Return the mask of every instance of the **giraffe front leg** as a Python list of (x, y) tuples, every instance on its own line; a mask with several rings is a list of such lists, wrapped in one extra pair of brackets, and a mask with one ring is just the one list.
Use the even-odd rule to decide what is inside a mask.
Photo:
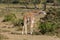
[(33, 33), (34, 21), (36, 19), (32, 18), (31, 21), (30, 30), (30, 34), (34, 34)]
[(23, 25), (22, 32), (22, 36), (24, 33), (24, 27)]
[(25, 26), (25, 33), (27, 36), (27, 26)]
[(25, 22), (24, 24), (25, 34), (27, 34), (27, 23)]
[(24, 25), (22, 30), (22, 34), (27, 34), (27, 20), (28, 19), (24, 18)]
[(33, 34), (33, 27), (31, 27), (31, 31), (30, 34)]
[(33, 34), (33, 24), (31, 24), (30, 33), (31, 34)]

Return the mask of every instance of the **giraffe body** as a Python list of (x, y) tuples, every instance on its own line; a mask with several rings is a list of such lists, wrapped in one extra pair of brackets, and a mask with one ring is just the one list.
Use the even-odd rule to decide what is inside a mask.
[[(23, 27), (22, 34), (28, 34), (28, 26), (27, 26), (29, 23), (30, 27), (29, 25), (30, 29), (30, 34), (34, 33), (33, 32), (33, 29), (35, 21), (35, 15), (37, 15), (38, 16), (40, 12), (40, 11), (36, 12), (37, 11), (33, 12), (35, 11), (31, 12), (27, 12), (26, 16), (25, 14), (24, 17), (24, 26)], [(42, 14), (46, 15), (46, 13), (42, 11), (41, 12)]]

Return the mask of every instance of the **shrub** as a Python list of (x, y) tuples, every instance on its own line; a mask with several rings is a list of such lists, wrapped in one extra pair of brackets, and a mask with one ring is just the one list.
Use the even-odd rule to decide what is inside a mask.
[(23, 24), (24, 26), (23, 21), (22, 19), (16, 19), (12, 21), (12, 23), (16, 29), (14, 30), (19, 31), (23, 30), (22, 29)]
[(56, 28), (56, 24), (55, 24), (51, 22), (43, 22), (45, 23), (41, 23), (39, 26), (40, 31), (43, 35), (44, 34), (47, 32), (54, 32)]
[(15, 25), (13, 26), (23, 26), (23, 20), (21, 19), (16, 19), (11, 22)]
[(16, 17), (15, 14), (7, 14), (9, 15), (5, 15), (4, 18), (3, 22), (15, 20)]
[(50, 34), (48, 33), (53, 34), (57, 35), (60, 34), (59, 30), (60, 28), (60, 9), (52, 8), (53, 7), (49, 8), (46, 10), (47, 14), (44, 18), (41, 19), (45, 21), (44, 23), (40, 23), (39, 26), (40, 32), (43, 34), (47, 34), (45, 33)]

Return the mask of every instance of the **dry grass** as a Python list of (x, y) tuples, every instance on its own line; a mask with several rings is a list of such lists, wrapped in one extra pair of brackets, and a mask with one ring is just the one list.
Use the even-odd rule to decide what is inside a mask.
[[(0, 17), (0, 34), (2, 34), (4, 36), (5, 35), (5, 38), (7, 36), (8, 38), (7, 39), (6, 38), (5, 39), (2, 37), (2, 39), (4, 39), (4, 40), (6, 39), (6, 40), (60, 40), (58, 37), (54, 36), (51, 37), (51, 36), (47, 36), (47, 35), (21, 35), (20, 26), (19, 27), (13, 26), (13, 24), (11, 24), (11, 22), (2, 22), (3, 19), (4, 19), (4, 14), (7, 14), (7, 13), (9, 14), (12, 13), (16, 15), (16, 17), (19, 19), (20, 18), (22, 19), (23, 18), (23, 15), (26, 11), (28, 11), (28, 10), (32, 10), (32, 9), (20, 9), (20, 8), (11, 8), (9, 9), (9, 12), (6, 12), (6, 13), (5, 12), (0, 12), (3, 13), (3, 14), (1, 14), (2, 15), (2, 17)], [(10, 7), (13, 7), (14, 6), (14, 7), (19, 7), (24, 5), (17, 4), (16, 6), (15, 4), (9, 4)], [(0, 8), (3, 8), (4, 9), (5, 7), (8, 7), (7, 4), (0, 4)], [(34, 6), (28, 5), (29, 7), (34, 7)], [(38, 5), (38, 7), (41, 7), (41, 4)], [(19, 29), (19, 31), (16, 30)], [(59, 36), (60, 34), (57, 35)], [(33, 9), (34, 10), (34, 9)]]

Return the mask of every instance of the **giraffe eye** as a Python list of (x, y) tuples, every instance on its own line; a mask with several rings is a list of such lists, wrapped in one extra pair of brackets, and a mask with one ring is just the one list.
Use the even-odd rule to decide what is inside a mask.
[(42, 12), (39, 12), (39, 14), (42, 14)]

